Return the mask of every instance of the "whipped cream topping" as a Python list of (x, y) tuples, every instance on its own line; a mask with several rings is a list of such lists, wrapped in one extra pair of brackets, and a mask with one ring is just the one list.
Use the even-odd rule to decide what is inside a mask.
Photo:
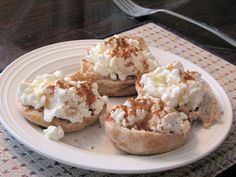
[(53, 140), (57, 140), (55, 141), (59, 140), (64, 137), (64, 132), (62, 128), (60, 127), (62, 126), (55, 127), (57, 126), (49, 126), (48, 128), (43, 130), (44, 135), (49, 139)]
[(181, 133), (183, 129), (184, 123), (188, 118), (186, 114), (182, 112), (179, 112), (173, 108), (169, 107), (163, 102), (159, 99), (153, 98), (138, 98), (136, 99), (130, 98), (122, 105), (117, 106), (112, 110), (110, 114), (110, 118), (120, 125), (127, 128), (131, 129), (133, 128), (138, 130), (142, 130), (155, 132), (166, 133)]
[(35, 109), (43, 108), (44, 120), (48, 122), (52, 121), (54, 117), (68, 120), (73, 123), (78, 122), (83, 122), (83, 119), (91, 116), (99, 114), (102, 110), (107, 101), (107, 97), (103, 96), (103, 97), (97, 92), (98, 87), (96, 83), (91, 83), (87, 81), (71, 81), (69, 77), (65, 77), (63, 73), (59, 71), (52, 74), (46, 74), (36, 77), (32, 82), (26, 83), (27, 82), (21, 83), (18, 89), (18, 94), (19, 100), (22, 104), (27, 106), (31, 106)]
[(140, 43), (141, 38), (137, 39), (115, 35), (107, 40), (103, 42), (101, 42), (90, 48), (88, 52), (87, 58), (90, 62), (94, 64), (94, 71), (103, 77), (108, 77), (114, 80), (125, 80), (129, 76), (136, 76), (141, 73), (145, 73), (154, 70), (157, 65), (157, 61), (152, 55), (150, 51)]
[(180, 62), (176, 61), (166, 67), (160, 66), (162, 67), (157, 67), (154, 71), (147, 74), (143, 74), (138, 84), (141, 84), (141, 90), (144, 94), (143, 95), (147, 94), (153, 97), (159, 98), (166, 104), (170, 107), (182, 106), (184, 105), (188, 106), (191, 110), (195, 110), (199, 105), (202, 101), (205, 93), (204, 91), (205, 81), (201, 79), (201, 75), (199, 73), (195, 72), (184, 71), (183, 65)]

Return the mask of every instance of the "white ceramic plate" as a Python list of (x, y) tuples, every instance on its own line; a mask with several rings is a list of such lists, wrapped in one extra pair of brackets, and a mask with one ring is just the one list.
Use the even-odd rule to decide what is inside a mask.
[[(207, 155), (219, 146), (226, 137), (230, 129), (232, 121), (232, 110), (230, 102), (226, 94), (220, 85), (206, 72), (199, 67), (189, 62), (184, 59), (167, 52), (154, 48), (150, 47), (153, 54), (159, 61), (160, 65), (165, 65), (175, 60), (181, 61), (186, 69), (195, 70), (201, 73), (203, 77), (210, 85), (217, 98), (219, 105), (224, 112), (220, 122), (208, 129), (201, 128), (201, 126), (196, 124), (193, 127), (188, 141), (186, 145), (174, 151), (160, 155), (142, 156), (128, 155), (118, 150), (109, 140), (104, 133), (104, 130), (97, 124), (79, 132), (68, 134), (59, 142), (51, 141), (43, 136), (42, 129), (37, 126), (31, 124), (25, 120), (17, 110), (17, 87), (19, 83), (27, 79), (31, 79), (40, 74), (53, 72), (57, 70), (61, 70), (67, 73), (75, 71), (78, 68), (80, 60), (84, 57), (87, 48), (99, 41), (95, 40), (83, 40), (79, 41), (71, 41), (50, 45), (33, 51), (19, 58), (7, 67), (2, 74), (0, 81), (0, 107), (1, 121), (10, 133), (27, 146), (37, 152), (43, 155), (60, 162), (77, 167), (87, 169), (106, 172), (121, 173), (140, 173), (155, 172), (180, 167), (195, 161)], [(116, 104), (123, 103), (126, 98), (114, 98), (110, 100), (109, 107)]]

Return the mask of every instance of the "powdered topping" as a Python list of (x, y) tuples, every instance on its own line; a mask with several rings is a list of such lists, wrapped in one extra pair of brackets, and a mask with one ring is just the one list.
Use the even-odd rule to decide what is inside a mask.
[(129, 76), (136, 76), (141, 73), (145, 73), (153, 70), (157, 66), (157, 62), (152, 55), (148, 49), (141, 44), (141, 42), (145, 43), (142, 38), (135, 38), (124, 36), (120, 36), (116, 35), (103, 42), (97, 44), (91, 48), (88, 52), (87, 58), (94, 66), (94, 71), (103, 77), (108, 77), (114, 80), (125, 80)]
[(205, 82), (201, 79), (201, 75), (196, 72), (184, 71), (183, 65), (179, 62), (174, 62), (166, 67), (157, 67), (154, 71), (147, 74), (143, 74), (138, 84), (139, 88), (140, 86), (139, 92), (143, 95), (147, 94), (154, 97), (159, 98), (167, 105), (174, 108), (174, 107), (187, 105), (191, 110), (195, 110), (203, 100)]
[(131, 129), (150, 131), (165, 133), (179, 133), (183, 130), (184, 122), (188, 118), (183, 112), (179, 112), (173, 108), (168, 107), (166, 104), (159, 99), (151, 98), (153, 99), (140, 98), (134, 99), (130, 98), (122, 105), (117, 106), (112, 110), (108, 119), (113, 120), (118, 124), (124, 127)]
[(47, 74), (36, 77), (36, 79), (31, 82), (27, 83), (25, 82), (20, 84), (18, 91), (19, 99), (22, 104), (27, 106), (31, 106), (35, 109), (42, 109), (43, 107), (44, 120), (48, 122), (52, 121), (54, 117), (68, 120), (73, 123), (76, 122), (82, 122), (84, 118), (99, 114), (102, 110), (106, 102), (107, 97), (103, 97), (97, 92), (97, 83), (91, 83), (87, 81), (71, 81), (68, 77), (64, 77), (63, 73), (59, 71), (52, 74)]

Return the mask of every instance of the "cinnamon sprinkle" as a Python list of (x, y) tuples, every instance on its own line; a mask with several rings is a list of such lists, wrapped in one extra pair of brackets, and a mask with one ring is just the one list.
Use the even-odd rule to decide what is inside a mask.
[(166, 67), (166, 69), (172, 71), (174, 68), (172, 64), (172, 63)]
[(71, 84), (66, 83), (64, 80), (58, 80), (56, 83), (56, 87), (58, 87), (64, 89), (68, 89), (69, 88), (74, 86)]
[(148, 71), (149, 66), (146, 61), (147, 60), (143, 60), (143, 66), (145, 71)]
[(132, 46), (128, 45), (130, 46), (124, 47), (116, 46), (111, 52), (111, 57), (125, 58), (129, 58), (133, 55), (131, 54), (137, 55), (136, 52), (137, 54), (138, 50), (136, 47)]
[(130, 61), (124, 65), (127, 67), (134, 66), (134, 63)]
[(103, 43), (105, 43), (105, 45), (113, 45), (111, 44), (115, 43), (115, 47), (112, 49), (111, 53), (111, 57), (129, 58), (133, 55), (131, 54), (137, 55), (138, 49), (135, 47), (128, 44), (127, 39), (124, 39), (126, 38), (121, 36), (115, 37), (116, 36), (112, 37)]
[(152, 104), (151, 100), (143, 98), (138, 99), (130, 98), (128, 100), (131, 104), (132, 109), (136, 110), (137, 109), (144, 109), (146, 111), (150, 110), (153, 103)]
[[(182, 76), (183, 80), (182, 82), (185, 82), (189, 80), (195, 80), (196, 78), (196, 74), (197, 76), (198, 72), (192, 71), (181, 71), (180, 69), (180, 75)], [(165, 68), (169, 70), (172, 71), (174, 68), (172, 64), (170, 64), (170, 65)]]
[(185, 82), (189, 80), (195, 80), (196, 79), (196, 75), (199, 73), (193, 71), (189, 72), (191, 71), (187, 71), (185, 72), (181, 72), (181, 75), (183, 79), (183, 82)]
[(160, 118), (163, 117), (163, 113), (165, 116), (166, 113), (164, 109), (165, 105), (165, 103), (164, 102), (160, 100), (158, 103), (158, 105), (161, 107), (159, 108), (161, 109), (152, 111), (152, 114), (158, 115)]
[(87, 98), (86, 100), (86, 104), (90, 106), (92, 105), (92, 103), (96, 101), (96, 97), (93, 92), (92, 89), (92, 83), (88, 82), (83, 82), (85, 83), (81, 83), (79, 88), (76, 88), (77, 94), (81, 96), (88, 96), (85, 98)]
[(47, 86), (48, 91), (49, 89), (49, 95), (53, 95), (55, 90), (55, 86), (53, 85), (49, 85), (50, 86)]
[(78, 95), (84, 97), (82, 96), (86, 96), (86, 103), (89, 107), (90, 106), (96, 101), (96, 97), (93, 92), (92, 89), (92, 83), (87, 81), (80, 84), (79, 88), (74, 86), (74, 85), (66, 83), (64, 80), (58, 80), (56, 83), (56, 87), (62, 88), (63, 89), (67, 89), (71, 87), (75, 87), (76, 89), (76, 91)]
[[(138, 130), (142, 130), (149, 131), (148, 122), (152, 116), (154, 114), (161, 115), (164, 111), (165, 115), (166, 113), (164, 110), (164, 102), (160, 101), (156, 102), (151, 101), (153, 100), (143, 98), (139, 99), (129, 98), (128, 101), (130, 102), (131, 106), (132, 107), (128, 107), (125, 105), (119, 105), (112, 109), (112, 111), (115, 111), (116, 109), (120, 109), (124, 111), (125, 113), (124, 118), (125, 122), (128, 122), (128, 115), (132, 115), (136, 116), (136, 110), (138, 109), (142, 109), (146, 111), (147, 113), (146, 117), (142, 120), (138, 122), (134, 123), (134, 125), (128, 126), (126, 127), (130, 129), (134, 128)], [(156, 111), (152, 111), (151, 109), (154, 104), (159, 104), (160, 108), (160, 110)], [(106, 120), (112, 120), (111, 114), (110, 113)]]
[(117, 47), (123, 47), (123, 48), (128, 46), (130, 44), (127, 43), (125, 38), (121, 36), (115, 37), (115, 36), (108, 39), (108, 40), (104, 42), (106, 46), (107, 45), (111, 45), (113, 41), (117, 44)]

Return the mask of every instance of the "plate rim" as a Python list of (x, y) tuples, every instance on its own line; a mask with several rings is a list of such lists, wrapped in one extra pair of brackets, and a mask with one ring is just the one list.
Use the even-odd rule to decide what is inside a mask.
[[(204, 75), (207, 74), (207, 76), (211, 78), (218, 85), (221, 90), (225, 95), (229, 106), (230, 111), (231, 109), (230, 116), (231, 116), (230, 121), (230, 125), (227, 130), (224, 137), (218, 142), (217, 146), (214, 146), (211, 150), (207, 152), (202, 154), (202, 155), (185, 162), (186, 163), (180, 163), (177, 165), (167, 166), (166, 168), (158, 169), (148, 169), (144, 170), (144, 169), (132, 171), (126, 170), (120, 171), (120, 169), (116, 170), (117, 169), (110, 169), (98, 167), (92, 167), (75, 164), (67, 161), (66, 162), (61, 159), (54, 156), (50, 154), (46, 154), (43, 151), (36, 148), (26, 141), (19, 135), (15, 133), (7, 123), (2, 116), (1, 109), (0, 112), (0, 119), (4, 126), (10, 133), (12, 135), (19, 141), (21, 142), (28, 147), (40, 154), (48, 157), (51, 159), (73, 166), (80, 168), (98, 171), (103, 172), (118, 173), (127, 174), (142, 173), (146, 173), (157, 172), (166, 170), (180, 167), (194, 162), (208, 155), (212, 152), (218, 147), (219, 147), (228, 135), (230, 131), (232, 126), (233, 116), (233, 112), (231, 103), (228, 96), (221, 85), (206, 71), (199, 66), (185, 59), (184, 58), (169, 52), (159, 49), (158, 48), (149, 46), (150, 50), (156, 49), (160, 50), (169, 55), (172, 55), (183, 60), (191, 65), (195, 65), (193, 66), (199, 68), (205, 72)], [(28, 55), (36, 52), (42, 50), (46, 49), (49, 47), (68, 44), (73, 43), (82, 42), (91, 43), (91, 44), (102, 40), (92, 39), (90, 40), (76, 40), (63, 42), (47, 45), (31, 51), (21, 56), (14, 61), (6, 67), (3, 71), (0, 76), (0, 90), (1, 88), (1, 82), (4, 76), (5, 75), (6, 75), (8, 70), (9, 70), (20, 61), (27, 57)]]

